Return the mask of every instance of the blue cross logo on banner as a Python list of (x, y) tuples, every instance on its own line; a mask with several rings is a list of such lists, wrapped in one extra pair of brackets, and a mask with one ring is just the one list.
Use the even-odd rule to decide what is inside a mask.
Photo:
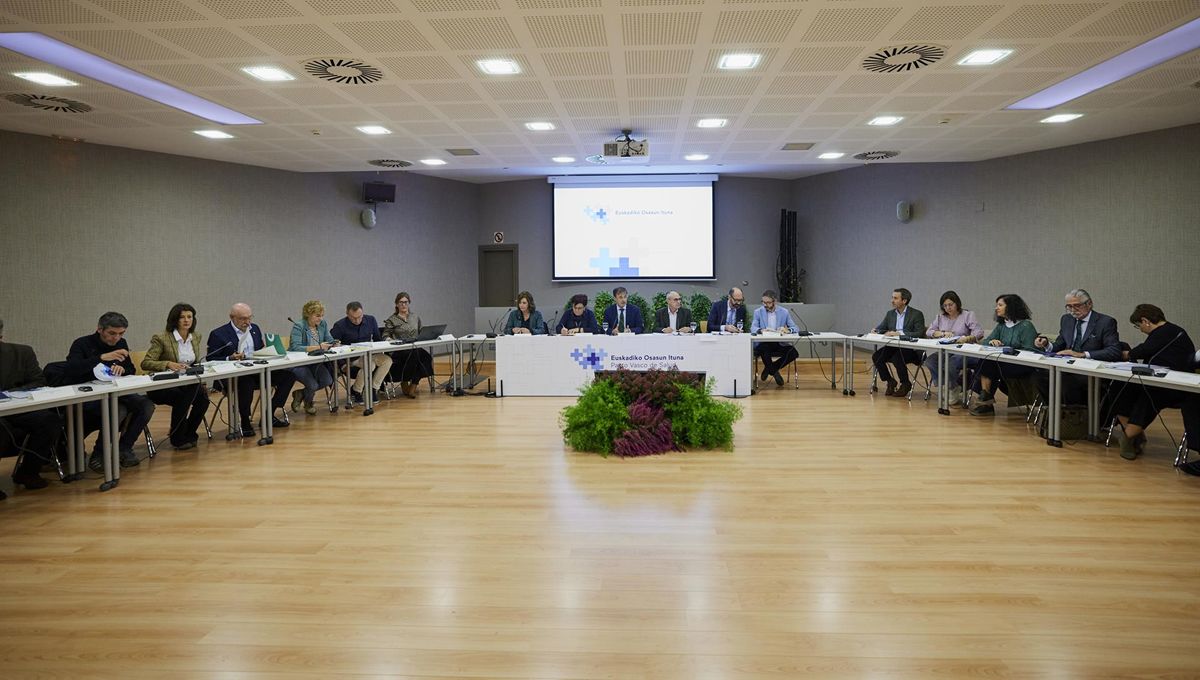
[(582, 349), (576, 348), (571, 352), (570, 356), (581, 368), (591, 370), (601, 370), (604, 359), (609, 355), (606, 350), (593, 348), (589, 343)]

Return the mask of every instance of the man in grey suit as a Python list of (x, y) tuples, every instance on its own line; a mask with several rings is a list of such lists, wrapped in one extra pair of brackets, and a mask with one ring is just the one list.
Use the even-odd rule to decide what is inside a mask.
[(676, 291), (669, 291), (666, 297), (668, 307), (657, 309), (655, 316), (655, 328), (661, 333), (673, 333), (677, 330), (681, 333), (692, 333), (691, 326), (692, 318), (690, 309), (683, 307), (681, 295)]
[[(1038, 336), (1035, 340), (1035, 345), (1044, 351), (1062, 356), (1093, 359), (1104, 362), (1120, 362), (1122, 357), (1117, 321), (1112, 317), (1094, 311), (1092, 299), (1086, 289), (1076, 288), (1065, 295), (1065, 313), (1060, 320), (1060, 334), (1052, 344), (1046, 336)], [(1067, 374), (1063, 376), (1063, 404), (1085, 404), (1087, 400), (1087, 377), (1079, 375)], [(1049, 388), (1049, 372), (1040, 372), (1038, 388), (1044, 400), (1048, 398)]]
[[(872, 360), (880, 376), (886, 380), (887, 385), (885, 396), (904, 397), (911, 391), (912, 387), (906, 366), (907, 362), (920, 364), (924, 355), (918, 350), (903, 349), (897, 346), (886, 345), (881, 347), (873, 353)], [(922, 337), (927, 329), (922, 311), (909, 307), (912, 295), (907, 288), (897, 288), (892, 292), (891, 302), (892, 308), (886, 313), (882, 322), (873, 329), (874, 332), (890, 336)], [(894, 379), (888, 368), (888, 364), (894, 366), (896, 375)]]

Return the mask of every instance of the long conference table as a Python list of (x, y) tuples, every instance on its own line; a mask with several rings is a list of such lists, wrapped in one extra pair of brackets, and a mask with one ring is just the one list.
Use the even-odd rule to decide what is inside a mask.
[[(203, 374), (156, 381), (149, 375), (122, 376), (110, 382), (35, 389), (0, 401), (0, 417), (48, 408), (64, 408), (68, 451), (65, 481), (81, 479), (86, 466), (83, 406), (92, 402), (100, 402), (100, 437), (105, 491), (119, 485), (119, 398), (125, 395), (190, 385), (206, 390), (214, 381), (223, 381), (231, 440), (241, 437), (236, 385), (239, 379), (258, 377), (263, 395), (271, 394), (271, 371), (326, 362), (334, 373), (362, 360), (366, 371), (372, 371), (374, 355), (417, 348), (450, 350), (452, 372), (451, 387), (461, 395), (468, 348), (494, 343), (496, 352), (497, 396), (572, 396), (592, 380), (597, 370), (670, 368), (703, 373), (715, 380), (714, 393), (733, 398), (747, 397), (753, 391), (752, 356), (753, 342), (820, 343), (842, 347), (842, 394), (854, 397), (855, 353), (860, 344), (869, 347), (892, 346), (934, 354), (939, 367), (938, 412), (948, 416), (950, 404), (945, 382), (952, 355), (1038, 367), (1049, 372), (1047, 444), (1060, 446), (1062, 377), (1071, 373), (1088, 378), (1089, 437), (1097, 437), (1105, 424), (1100, 422), (1100, 383), (1104, 380), (1200, 393), (1200, 374), (1170, 370), (1155, 376), (1136, 376), (1129, 369), (1093, 360), (1046, 356), (1032, 351), (1006, 355), (998, 349), (975, 344), (946, 344), (923, 338), (912, 342), (877, 334), (849, 335), (821, 331), (810, 335), (682, 334), (539, 336), (443, 336), (434, 340), (411, 343), (378, 342), (354, 344), (317, 357), (294, 351), (277, 358), (205, 362)], [(270, 399), (259, 397), (260, 446), (274, 443)], [(365, 379), (363, 416), (374, 413), (375, 396), (370, 379)], [(831, 388), (837, 387), (836, 354), (830, 352)], [(338, 406), (334, 389), (331, 410)]]

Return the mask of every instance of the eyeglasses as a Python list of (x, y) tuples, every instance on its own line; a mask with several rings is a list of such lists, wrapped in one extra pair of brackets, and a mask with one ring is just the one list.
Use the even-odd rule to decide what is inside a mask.
[(1077, 310), (1085, 308), (1089, 303), (1069, 303), (1065, 305), (1065, 309), (1069, 311), (1072, 310)]
[(396, 303), (398, 304), (410, 304), (410, 301), (408, 300), (401, 300)]

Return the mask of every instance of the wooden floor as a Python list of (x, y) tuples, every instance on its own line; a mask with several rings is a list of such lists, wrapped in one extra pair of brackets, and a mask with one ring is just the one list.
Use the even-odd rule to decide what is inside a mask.
[(655, 678), (1200, 678), (1200, 479), (1175, 474), (1164, 430), (1154, 426), (1148, 456), (1131, 463), (1097, 444), (1043, 445), (1015, 412), (995, 419), (937, 415), (934, 404), (840, 394), (809, 378), (800, 390), (768, 388), (746, 400), (733, 452), (693, 452), (625, 461), (564, 450), (555, 418), (568, 399), (430, 396), (382, 403), (371, 419), (354, 412), (296, 417), (269, 448), (217, 439), (189, 453), (166, 453), (123, 474), (120, 489), (101, 495), (95, 480), (13, 495), (0, 508), (0, 677), (11, 678)]

